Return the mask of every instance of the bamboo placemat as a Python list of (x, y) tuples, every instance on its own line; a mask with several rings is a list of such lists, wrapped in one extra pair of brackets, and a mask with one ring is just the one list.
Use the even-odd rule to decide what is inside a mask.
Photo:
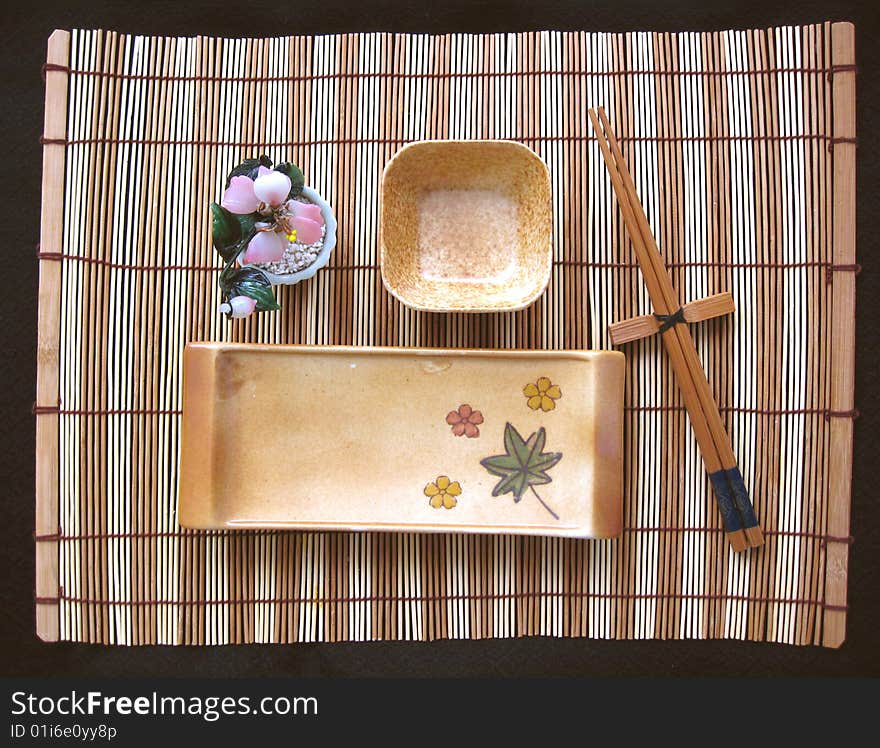
[[(252, 40), (135, 37), (106, 32), (55, 32), (49, 41), (40, 266), (37, 404), (37, 631), (42, 638), (120, 644), (326, 641), (541, 635), (622, 638), (734, 638), (835, 646), (844, 640), (852, 452), (855, 266), (854, 33), (849, 23), (750, 31), (670, 34), (538, 33), (442, 36), (370, 34)], [(657, 339), (627, 348), (625, 533), (615, 541), (397, 534), (182, 531), (176, 523), (182, 349), (188, 340), (459, 347), (607, 348), (607, 323), (651, 311), (586, 114), (590, 105), (604, 105), (618, 133), (675, 284), (684, 300), (731, 289), (739, 306), (734, 316), (692, 328), (768, 541), (763, 549), (739, 555), (728, 552), (692, 433)], [(547, 162), (553, 178), (555, 257), (550, 289), (532, 308), (513, 314), (443, 316), (409, 311), (385, 293), (377, 265), (377, 199), (383, 166), (403, 143), (432, 138), (508, 138), (528, 144)], [(239, 159), (258, 153), (295, 161), (336, 210), (341, 236), (329, 266), (310, 281), (280, 291), (281, 312), (232, 323), (220, 315), (207, 203), (220, 195), (224, 175)]]

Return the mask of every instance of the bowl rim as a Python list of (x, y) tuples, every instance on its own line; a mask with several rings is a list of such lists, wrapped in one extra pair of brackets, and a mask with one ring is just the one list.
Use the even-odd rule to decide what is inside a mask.
[(514, 146), (525, 151), (541, 165), (550, 187), (551, 231), (548, 254), (549, 260), (544, 270), (544, 278), (533, 293), (519, 303), (494, 306), (470, 306), (464, 307), (427, 305), (414, 302), (402, 296), (398, 290), (391, 286), (386, 276), (386, 248), (384, 236), (384, 199), (379, 220), (379, 254), (380, 274), (383, 285), (390, 294), (404, 305), (416, 311), (439, 313), (499, 313), (520, 311), (532, 305), (546, 290), (552, 275), (553, 255), (554, 248), (552, 230), (552, 181), (549, 168), (543, 158), (530, 147), (518, 141), (503, 139), (431, 139), (414, 141), (405, 145), (388, 161), (383, 172), (380, 191), (380, 198), (384, 195), (385, 185), (389, 170), (397, 159), (407, 151), (429, 145), (464, 145), (484, 146), (488, 144), (501, 144)]
[(325, 229), (324, 242), (314, 262), (307, 267), (294, 273), (282, 274), (275, 274), (256, 265), (251, 265), (262, 272), (272, 285), (292, 285), (312, 277), (322, 268), (328, 264), (330, 255), (337, 243), (337, 222), (331, 206), (315, 189), (309, 186), (304, 186), (301, 194), (314, 204), (318, 205), (325, 223)]

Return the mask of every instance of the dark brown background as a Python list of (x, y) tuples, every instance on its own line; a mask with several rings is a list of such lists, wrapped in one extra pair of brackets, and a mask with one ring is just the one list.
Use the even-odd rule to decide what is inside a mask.
[[(541, 0), (526, 2), (431, 0), (390, 2), (330, 0), (260, 0), (225, 6), (217, 1), (136, 3), (132, 0), (103, 0), (78, 7), (73, 1), (33, 0), (2, 9), (2, 139), (0, 143), (0, 263), (0, 385), (3, 389), (0, 489), (2, 497), (0, 636), (3, 657), (0, 675), (406, 675), (425, 676), (488, 675), (693, 674), (880, 675), (877, 517), (878, 491), (876, 438), (869, 431), (876, 417), (878, 283), (877, 279), (878, 161), (876, 122), (878, 115), (878, 10), (875, 2), (690, 0), (665, 2)], [(858, 258), (864, 267), (858, 286), (856, 402), (863, 416), (856, 422), (852, 526), (856, 541), (851, 554), (848, 640), (839, 651), (726, 641), (645, 642), (533, 639), (419, 643), (328, 644), (277, 646), (106, 648), (93, 645), (43, 644), (35, 638), (33, 603), (34, 565), (33, 541), (34, 427), (37, 267), (35, 248), (39, 233), (41, 153), (38, 141), (41, 132), (44, 90), (40, 78), (47, 37), (53, 28), (101, 28), (148, 35), (261, 36), (355, 31), (472, 32), (554, 29), (683, 31), (765, 27), (826, 20), (852, 20), (857, 26), (858, 95)]]

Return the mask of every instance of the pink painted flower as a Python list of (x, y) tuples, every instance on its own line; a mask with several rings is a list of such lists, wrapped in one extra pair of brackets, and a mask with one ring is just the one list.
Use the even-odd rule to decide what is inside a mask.
[(248, 316), (254, 312), (256, 304), (256, 300), (247, 296), (240, 295), (231, 298), (226, 306), (229, 308), (224, 310), (228, 312), (232, 318), (243, 318)]
[(308, 245), (316, 243), (322, 239), (322, 228), (324, 224), (324, 220), (318, 205), (292, 200), (288, 200), (285, 206), (288, 216), (286, 221), (294, 237), (293, 241)]
[(257, 211), (260, 201), (254, 190), (254, 181), (246, 176), (233, 176), (230, 181), (229, 187), (225, 190), (221, 203), (222, 207), (235, 214), (246, 215)]
[(480, 433), (478, 425), (483, 423), (484, 420), (481, 412), (477, 410), (473, 410), (469, 404), (462, 404), (457, 411), (451, 411), (446, 418), (446, 422), (452, 426), (452, 431), (455, 436), (460, 436), (465, 435), (469, 438), (474, 438), (479, 437)]
[(242, 258), (242, 263), (266, 263), (277, 262), (281, 260), (287, 247), (287, 240), (282, 234), (272, 230), (258, 231), (250, 241)]

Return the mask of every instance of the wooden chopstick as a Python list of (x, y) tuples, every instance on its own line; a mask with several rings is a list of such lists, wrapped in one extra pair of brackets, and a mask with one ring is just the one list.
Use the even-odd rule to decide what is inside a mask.
[[(726, 536), (735, 552), (762, 545), (763, 539), (739, 472), (733, 452), (689, 331), (684, 325), (673, 324), (661, 334), (676, 375), (676, 379), (692, 424), (721, 511)], [(652, 301), (657, 315), (674, 315), (680, 306), (620, 149), (604, 111), (600, 107), (599, 112), (604, 131), (592, 109), (588, 112), (597, 135), (600, 148)]]
[[(751, 548), (763, 545), (763, 536), (742, 478), (729, 438), (689, 331), (685, 325), (673, 325), (671, 329), (679, 339), (704, 413), (737, 509), (741, 516), (743, 528)], [(637, 195), (636, 189), (620, 148), (604, 109), (600, 107), (598, 111), (611, 151), (614, 156), (640, 230), (646, 252), (669, 309), (672, 313), (679, 308), (680, 304)]]
[[(643, 236), (635, 215), (635, 210), (605, 136), (594, 111), (590, 109), (588, 113), (598, 137), (598, 142), (635, 252), (656, 314), (668, 315), (674, 312), (667, 301), (648, 255)], [(692, 376), (677, 336), (673, 331), (676, 325), (662, 334), (663, 341), (676, 375), (676, 380), (691, 422), (707, 470), (710, 476), (724, 470), (694, 385)], [(748, 547), (748, 542), (734, 507), (716, 493), (726, 536), (732, 548), (738, 552)]]

